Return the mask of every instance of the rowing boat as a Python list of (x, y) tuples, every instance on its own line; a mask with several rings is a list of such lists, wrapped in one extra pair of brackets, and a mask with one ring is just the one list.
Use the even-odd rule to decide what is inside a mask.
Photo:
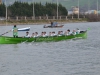
[(44, 25), (43, 28), (61, 28), (65, 25), (53, 26), (48, 26)]
[(79, 34), (74, 35), (70, 35), (66, 36), (68, 35), (57, 36), (53, 36), (41, 37), (34, 37), (36, 38), (30, 37), (32, 38), (19, 37), (17, 38), (5, 36), (0, 36), (0, 44), (15, 44), (25, 42), (49, 42), (53, 41), (53, 42), (65, 40), (77, 38), (87, 38), (87, 31), (85, 31)]
[(18, 31), (30, 31), (30, 27), (26, 27), (24, 28), (19, 28)]

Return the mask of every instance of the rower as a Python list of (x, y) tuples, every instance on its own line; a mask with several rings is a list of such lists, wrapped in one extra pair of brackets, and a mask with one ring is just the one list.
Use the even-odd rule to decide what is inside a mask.
[(73, 33), (69, 31), (71, 30), (69, 28), (67, 31), (69, 36), (70, 35)]
[(77, 27), (76, 32), (77, 35), (78, 33), (79, 35), (80, 31)]
[(48, 35), (45, 31), (45, 36), (49, 36)]
[(24, 36), (29, 38), (30, 37), (29, 32), (26, 32), (26, 36)]
[(76, 31), (74, 30), (73, 29), (72, 35), (76, 35)]
[(44, 32), (43, 33), (42, 31), (40, 36), (42, 36), (43, 38)]
[(64, 35), (68, 36), (68, 31), (65, 31)]
[(52, 36), (52, 32), (49, 32), (49, 36)]
[(64, 35), (63, 31), (60, 31), (60, 35)]
[(35, 35), (33, 32), (31, 37), (33, 37), (34, 39)]
[(57, 33), (58, 36), (62, 36), (61, 33), (61, 31), (58, 31), (58, 35)]
[(18, 37), (18, 29), (16, 25), (14, 25), (13, 30), (13, 37), (16, 38)]
[(54, 31), (53, 33), (52, 31), (52, 36), (57, 36)]
[(35, 32), (35, 37), (39, 37), (38, 32)]
[(45, 31), (43, 37), (47, 37), (47, 35)]

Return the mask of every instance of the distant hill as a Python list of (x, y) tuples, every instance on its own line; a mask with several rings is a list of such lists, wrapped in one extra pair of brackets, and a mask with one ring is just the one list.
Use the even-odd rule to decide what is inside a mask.
[[(87, 11), (88, 9), (95, 10), (96, 10), (97, 6), (96, 7), (97, 3), (97, 0), (79, 0), (79, 4), (81, 12), (82, 11)], [(71, 10), (72, 10), (73, 5), (74, 6), (78, 6), (78, 0), (58, 0), (59, 3), (66, 7), (66, 9)], [(40, 3), (45, 4), (46, 2), (50, 2), (53, 3), (51, 2), (56, 3), (58, 1), (56, 0), (17, 0), (15, 1), (27, 2), (32, 3), (33, 1), (38, 2), (42, 2)], [(6, 0), (7, 2), (7, 4), (13, 4), (15, 0)], [(99, 10), (100, 8), (100, 0), (98, 0), (99, 6)], [(2, 1), (4, 2), (5, 0)]]

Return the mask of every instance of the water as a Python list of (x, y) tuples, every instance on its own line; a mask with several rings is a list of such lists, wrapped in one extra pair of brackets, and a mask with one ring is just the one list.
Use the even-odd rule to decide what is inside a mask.
[[(50, 31), (57, 31), (61, 30), (66, 31), (64, 30), (70, 29), (72, 30), (78, 28), (81, 30), (85, 30), (89, 28), (91, 29), (88, 32), (88, 37), (87, 39), (73, 40), (64, 41), (56, 42), (44, 43), (46, 42), (36, 43), (26, 43), (7, 45), (0, 45), (0, 75), (100, 75), (100, 42), (99, 44), (100, 38), (100, 28), (99, 26), (100, 22), (91, 22), (89, 23), (68, 23), (62, 28), (51, 28), (53, 29), (47, 28), (43, 29), (43, 25), (24, 25), (26, 26), (21, 25), (17, 26), (20, 28), (22, 27), (26, 27), (30, 26), (31, 28), (30, 34), (33, 32), (38, 31), (39, 33), (43, 31), (49, 32)], [(8, 30), (8, 31), (13, 27), (11, 26), (0, 26), (0, 33), (2, 34), (3, 32)], [(24, 36), (25, 34), (25, 32), (19, 32), (19, 36)], [(12, 36), (12, 32), (11, 32), (6, 35)]]

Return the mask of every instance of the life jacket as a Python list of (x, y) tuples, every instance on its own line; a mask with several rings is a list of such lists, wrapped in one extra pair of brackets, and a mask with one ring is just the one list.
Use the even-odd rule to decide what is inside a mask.
[(18, 34), (18, 28), (14, 27), (13, 30), (13, 35), (17, 36)]

